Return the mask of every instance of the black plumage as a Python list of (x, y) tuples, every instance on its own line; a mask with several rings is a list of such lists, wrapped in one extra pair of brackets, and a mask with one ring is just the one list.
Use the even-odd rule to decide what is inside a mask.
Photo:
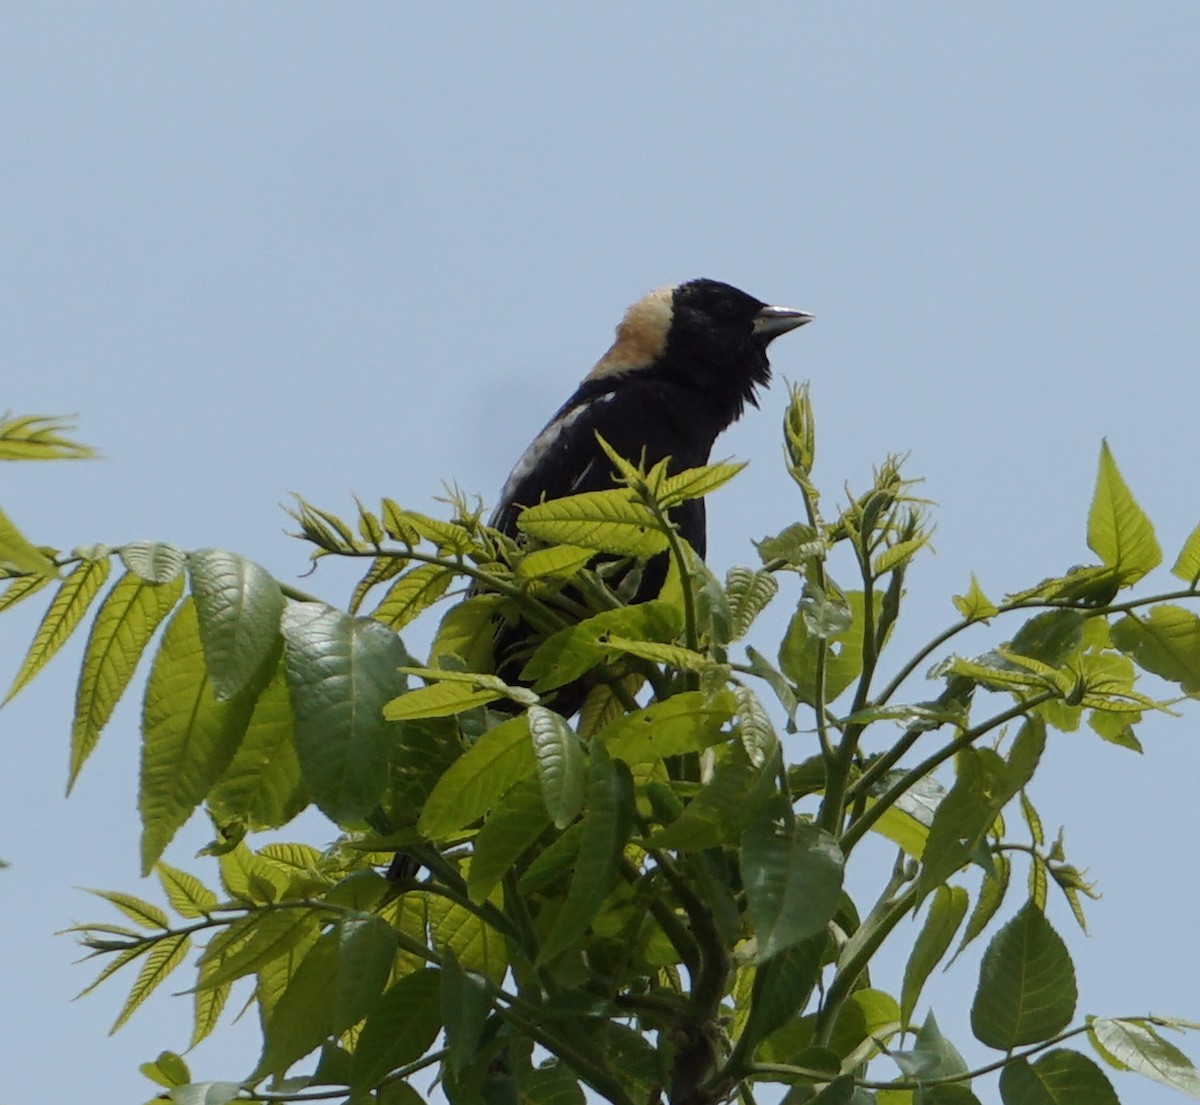
[[(811, 320), (803, 311), (769, 305), (723, 282), (699, 279), (650, 293), (627, 310), (611, 347), (522, 455), (505, 485), (489, 524), (512, 537), (518, 534), (517, 519), (522, 509), (546, 500), (614, 487), (613, 465), (596, 440), (598, 433), (624, 458), (651, 466), (669, 456), (671, 473), (708, 463), (716, 437), (741, 415), (747, 402), (757, 406), (755, 390), (771, 380), (767, 348), (772, 339)], [(522, 621), (502, 626), (496, 637), (497, 672), (514, 683), (529, 652), (531, 631)], [(671, 514), (675, 526), (701, 557), (707, 549), (704, 500), (683, 503)], [(633, 601), (643, 601), (657, 594), (667, 573), (664, 555), (647, 564)], [(586, 685), (557, 691), (552, 704), (567, 716), (580, 707)]]

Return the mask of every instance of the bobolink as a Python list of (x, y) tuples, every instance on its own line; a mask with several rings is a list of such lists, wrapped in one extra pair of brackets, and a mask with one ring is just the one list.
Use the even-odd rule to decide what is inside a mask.
[[(770, 382), (767, 346), (776, 337), (811, 321), (811, 314), (767, 304), (727, 284), (706, 278), (653, 291), (629, 308), (617, 329), (614, 343), (522, 455), (505, 484), (489, 524), (515, 538), (520, 510), (546, 500), (615, 487), (612, 463), (597, 442), (597, 433), (621, 456), (649, 467), (669, 456), (669, 473), (707, 464), (716, 437), (741, 415), (747, 402), (757, 406), (755, 389)], [(519, 621), (501, 627), (495, 639), (496, 672), (515, 683), (530, 649), (530, 629)], [(705, 500), (686, 501), (671, 513), (679, 533), (701, 557), (706, 553)], [(644, 601), (658, 594), (666, 575), (665, 553), (646, 564), (633, 601)], [(582, 683), (556, 691), (551, 704), (567, 717), (580, 707), (588, 686)]]

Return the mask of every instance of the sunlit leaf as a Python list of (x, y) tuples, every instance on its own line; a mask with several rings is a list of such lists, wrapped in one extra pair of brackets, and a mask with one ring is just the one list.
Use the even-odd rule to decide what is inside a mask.
[(1137, 504), (1121, 475), (1105, 440), (1102, 444), (1096, 487), (1088, 518), (1087, 544), (1101, 559), (1104, 565), (1116, 569), (1123, 585), (1135, 582), (1161, 562), (1162, 555), (1149, 519)]
[(622, 556), (646, 558), (667, 548), (667, 538), (648, 509), (637, 501), (632, 490), (621, 488), (587, 493), (550, 500), (527, 508), (518, 516), (517, 525), (521, 531), (548, 544), (568, 544)]
[(104, 559), (81, 562), (63, 581), (41, 621), (30, 646), (4, 700), (8, 702), (39, 673), (77, 628), (109, 573), (111, 561)]
[(20, 531), (4, 512), (0, 510), (0, 567), (6, 566), (20, 573), (26, 573), (49, 579), (57, 577), (57, 570), (52, 560), (43, 552), (26, 539)]

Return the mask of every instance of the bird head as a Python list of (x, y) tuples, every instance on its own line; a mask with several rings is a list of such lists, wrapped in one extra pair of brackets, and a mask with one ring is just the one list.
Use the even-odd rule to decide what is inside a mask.
[(648, 372), (680, 385), (701, 390), (710, 396), (725, 425), (739, 417), (746, 402), (756, 405), (755, 388), (768, 385), (771, 373), (766, 348), (773, 339), (812, 320), (811, 314), (798, 310), (770, 305), (728, 284), (708, 279), (697, 279), (651, 292), (629, 308), (617, 331), (613, 345), (588, 376), (592, 381), (614, 375)]

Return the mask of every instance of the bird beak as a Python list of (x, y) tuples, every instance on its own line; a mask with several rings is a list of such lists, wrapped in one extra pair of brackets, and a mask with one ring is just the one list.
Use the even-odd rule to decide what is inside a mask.
[(769, 305), (763, 307), (754, 318), (752, 328), (753, 335), (760, 339), (764, 346), (776, 337), (810, 322), (814, 316), (806, 312), (790, 308)]

